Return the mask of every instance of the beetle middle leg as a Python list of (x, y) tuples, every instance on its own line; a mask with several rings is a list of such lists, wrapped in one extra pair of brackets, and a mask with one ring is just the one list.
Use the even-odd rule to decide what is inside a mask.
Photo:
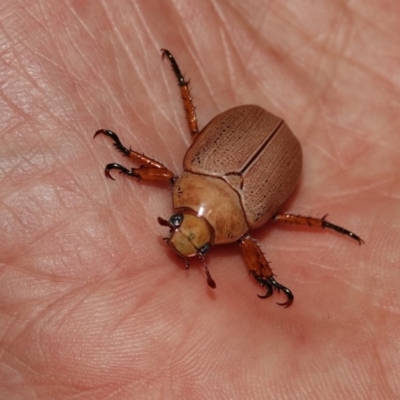
[(196, 138), (199, 132), (197, 123), (197, 119), (195, 111), (195, 107), (190, 93), (189, 82), (185, 80), (176, 61), (173, 56), (169, 51), (165, 49), (161, 49), (162, 54), (162, 58), (167, 57), (169, 61), (173, 71), (178, 81), (178, 85), (180, 88), (181, 94), (188, 123), (190, 132), (193, 140)]
[(276, 214), (272, 219), (276, 221), (279, 221), (284, 223), (300, 225), (313, 227), (328, 228), (352, 238), (357, 241), (360, 245), (365, 243), (359, 236), (352, 232), (344, 228), (334, 224), (326, 220), (327, 214), (321, 218), (310, 217), (299, 215), (282, 213), (284, 214)]
[(273, 294), (273, 290), (277, 290), (279, 293), (282, 289), (288, 299), (285, 303), (276, 303), (287, 308), (292, 304), (294, 297), (290, 290), (276, 281), (268, 262), (265, 257), (260, 248), (257, 244), (250, 236), (246, 235), (239, 240), (239, 243), (242, 249), (249, 270), (259, 284), (267, 289), (266, 295), (257, 295), (261, 298), (268, 298)]
[(110, 137), (113, 141), (114, 147), (125, 156), (129, 158), (141, 167), (137, 168), (133, 168), (129, 169), (119, 164), (115, 163), (106, 164), (105, 172), (106, 178), (114, 179), (110, 173), (110, 170), (114, 169), (118, 170), (122, 174), (140, 179), (149, 180), (174, 182), (177, 178), (177, 176), (162, 164), (153, 159), (146, 156), (131, 149), (127, 149), (121, 142), (118, 136), (112, 131), (104, 129), (100, 129), (95, 133), (94, 138), (100, 134)]

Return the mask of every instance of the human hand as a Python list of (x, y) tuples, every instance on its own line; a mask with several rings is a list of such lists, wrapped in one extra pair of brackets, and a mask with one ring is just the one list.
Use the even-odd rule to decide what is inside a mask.
[[(317, 4), (252, 1), (248, 2), (200, 3), (163, 3), (152, 1), (102, 3), (82, 2), (55, 4), (47, 1), (2, 4), (2, 14), (1, 187), (0, 315), (2, 364), (0, 397), (11, 399), (130, 399), (171, 398), (206, 399), (376, 398), (395, 399), (399, 390), (399, 327), (398, 260), (400, 180), (399, 176), (398, 47), (400, 8), (394, 0), (382, 5), (323, 1)], [(214, 291), (206, 285), (203, 268), (195, 262), (187, 272), (183, 262), (161, 240), (168, 233), (155, 219), (172, 214), (170, 187), (117, 177), (115, 182), (105, 179), (102, 168), (111, 161), (130, 165), (106, 140), (91, 139), (98, 128), (114, 129), (126, 145), (158, 159), (178, 174), (190, 140), (175, 77), (158, 53), (162, 46), (172, 51), (191, 84), (200, 128), (220, 112), (236, 105), (255, 103), (284, 118), (303, 145), (304, 165), (299, 188), (282, 211), (329, 216), (331, 221), (356, 232), (366, 241), (365, 247), (332, 232), (269, 224), (254, 232), (281, 283), (293, 290), (295, 302), (287, 311), (274, 303), (286, 299), (277, 293), (267, 300), (259, 300), (255, 293), (264, 293), (248, 275), (238, 245), (213, 247), (206, 259), (218, 288)]]

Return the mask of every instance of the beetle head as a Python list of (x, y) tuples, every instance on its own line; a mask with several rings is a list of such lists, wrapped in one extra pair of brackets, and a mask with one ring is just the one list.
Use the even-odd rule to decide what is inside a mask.
[(212, 238), (212, 233), (209, 225), (204, 218), (200, 217), (189, 212), (183, 212), (172, 215), (168, 221), (165, 220), (159, 217), (158, 221), (161, 225), (169, 227), (171, 235), (167, 239), (167, 243), (176, 250), (176, 251), (181, 257), (186, 258), (192, 257), (196, 255), (204, 255), (209, 249)]
[(200, 217), (189, 211), (182, 211), (182, 212), (172, 215), (168, 221), (158, 217), (158, 221), (161, 225), (170, 227), (170, 236), (166, 240), (169, 246), (171, 246), (178, 254), (178, 255), (187, 260), (189, 258), (197, 255), (201, 260), (206, 271), (208, 284), (214, 289), (216, 286), (210, 275), (204, 260), (204, 256), (209, 249), (213, 238), (213, 230), (204, 218)]

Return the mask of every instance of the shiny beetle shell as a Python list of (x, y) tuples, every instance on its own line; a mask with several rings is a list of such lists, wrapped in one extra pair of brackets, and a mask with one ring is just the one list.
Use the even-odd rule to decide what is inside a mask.
[(204, 217), (213, 228), (215, 233), (213, 244), (235, 242), (249, 230), (259, 227), (274, 215), (293, 192), (298, 181), (302, 163), (302, 153), (300, 143), (283, 120), (256, 105), (246, 105), (230, 109), (216, 116), (201, 132), (186, 153), (183, 164), (185, 171), (175, 183), (173, 191), (174, 209), (187, 208)]
[(162, 48), (162, 56), (167, 58), (177, 79), (193, 143), (185, 155), (183, 163), (184, 171), (179, 177), (161, 163), (135, 150), (125, 147), (113, 131), (101, 129), (95, 133), (95, 137), (101, 134), (111, 138), (116, 149), (139, 166), (130, 169), (116, 163), (106, 164), (105, 175), (113, 180), (110, 170), (117, 170), (122, 174), (138, 179), (172, 183), (174, 213), (168, 220), (158, 217), (158, 222), (169, 229), (169, 236), (164, 239), (185, 261), (188, 268), (188, 258), (197, 256), (204, 266), (209, 287), (217, 287), (205, 262), (205, 255), (212, 245), (237, 242), (242, 250), (249, 272), (267, 292), (261, 298), (270, 297), (274, 291), (285, 293), (286, 301), (278, 304), (287, 307), (292, 304), (294, 297), (291, 290), (277, 282), (268, 262), (256, 241), (250, 237), (249, 231), (260, 226), (269, 220), (279, 221), (283, 223), (330, 229), (347, 236), (362, 244), (363, 240), (353, 232), (327, 221), (325, 216), (321, 218), (279, 212), (280, 208), (293, 192), (300, 175), (302, 160), (302, 152), (299, 142), (283, 120), (256, 105), (245, 105), (230, 109), (216, 116), (203, 130), (199, 131), (195, 110), (189, 88), (189, 82), (185, 80), (172, 53)]

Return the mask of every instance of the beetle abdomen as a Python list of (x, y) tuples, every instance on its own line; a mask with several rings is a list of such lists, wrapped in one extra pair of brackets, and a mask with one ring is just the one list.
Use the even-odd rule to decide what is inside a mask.
[(252, 105), (246, 105), (233, 108), (220, 114), (212, 120), (201, 132), (186, 154), (184, 161), (184, 169), (191, 172), (218, 177), (225, 179), (240, 196), (243, 208), (249, 227), (254, 228), (261, 225), (276, 212), (288, 198), (294, 190), (300, 174), (302, 159), (301, 147), (298, 141), (283, 120), (268, 112), (260, 107)]

